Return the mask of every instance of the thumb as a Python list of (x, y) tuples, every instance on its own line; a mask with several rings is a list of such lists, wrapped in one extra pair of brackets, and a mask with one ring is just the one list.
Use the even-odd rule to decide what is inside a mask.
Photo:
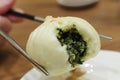
[(0, 0), (0, 14), (3, 14), (7, 11), (14, 5), (15, 1), (16, 0)]
[[(10, 31), (11, 27), (11, 22), (6, 18), (2, 16), (0, 16), (0, 29), (6, 32), (7, 33)], [(0, 48), (4, 45), (5, 41), (3, 38), (2, 39), (0, 35)]]
[(0, 16), (0, 29), (1, 29), (7, 33), (11, 30), (11, 23), (6, 17)]

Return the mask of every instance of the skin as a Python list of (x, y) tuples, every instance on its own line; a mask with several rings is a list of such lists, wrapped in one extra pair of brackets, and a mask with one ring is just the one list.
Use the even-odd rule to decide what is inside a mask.
[[(1, 29), (7, 33), (9, 33), (11, 31), (12, 23), (16, 23), (24, 21), (23, 20), (22, 18), (10, 15), (5, 15), (5, 14), (9, 9), (13, 8), (13, 4), (14, 5), (16, 0), (0, 0), (0, 29)], [(5, 40), (0, 37), (0, 47), (2, 47), (5, 42)]]

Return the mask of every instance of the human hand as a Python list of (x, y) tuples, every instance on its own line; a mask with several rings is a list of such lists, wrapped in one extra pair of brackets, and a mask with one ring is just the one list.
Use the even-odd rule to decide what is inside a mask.
[[(8, 10), (12, 8), (15, 3), (16, 0), (0, 0), (0, 29), (1, 29), (7, 33), (9, 33), (11, 29), (12, 23), (17, 23), (23, 21), (23, 19), (22, 18), (10, 15), (5, 15), (5, 14)], [(0, 48), (4, 43), (5, 41), (1, 38), (0, 39)]]

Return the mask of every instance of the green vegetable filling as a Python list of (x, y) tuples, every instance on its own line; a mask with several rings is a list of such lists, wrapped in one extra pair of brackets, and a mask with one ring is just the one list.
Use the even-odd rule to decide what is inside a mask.
[(70, 62), (73, 67), (78, 64), (82, 64), (84, 62), (81, 60), (86, 54), (87, 44), (83, 39), (81, 35), (80, 35), (76, 29), (77, 28), (72, 27), (74, 28), (66, 29), (57, 28), (58, 33), (57, 37), (60, 42), (62, 46), (64, 45), (68, 46), (65, 48), (67, 48), (67, 52), (69, 55), (69, 59), (68, 60), (69, 62), (69, 64)]

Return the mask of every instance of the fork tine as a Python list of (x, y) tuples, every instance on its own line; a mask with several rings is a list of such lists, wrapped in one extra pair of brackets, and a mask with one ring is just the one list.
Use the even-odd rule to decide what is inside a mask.
[[(11, 9), (5, 14), (9, 14), (18, 16), (29, 19), (40, 22), (44, 22), (46, 20), (44, 18), (37, 16), (32, 15), (25, 13), (18, 12)], [(100, 37), (108, 40), (112, 40), (112, 38), (108, 36), (101, 34), (99, 34)]]
[(112, 39), (113, 38), (102, 34), (99, 34), (100, 37), (111, 41)]
[(29, 61), (34, 65), (36, 66), (34, 67), (36, 67), (42, 71), (45, 75), (46, 75), (50, 74), (46, 71), (48, 70), (44, 70), (46, 69), (42, 67), (44, 66), (42, 66), (33, 60), (28, 56), (26, 51), (14, 40), (2, 30), (0, 28), (0, 35), (10, 43), (15, 49), (21, 53), (21, 55), (22, 55)]

